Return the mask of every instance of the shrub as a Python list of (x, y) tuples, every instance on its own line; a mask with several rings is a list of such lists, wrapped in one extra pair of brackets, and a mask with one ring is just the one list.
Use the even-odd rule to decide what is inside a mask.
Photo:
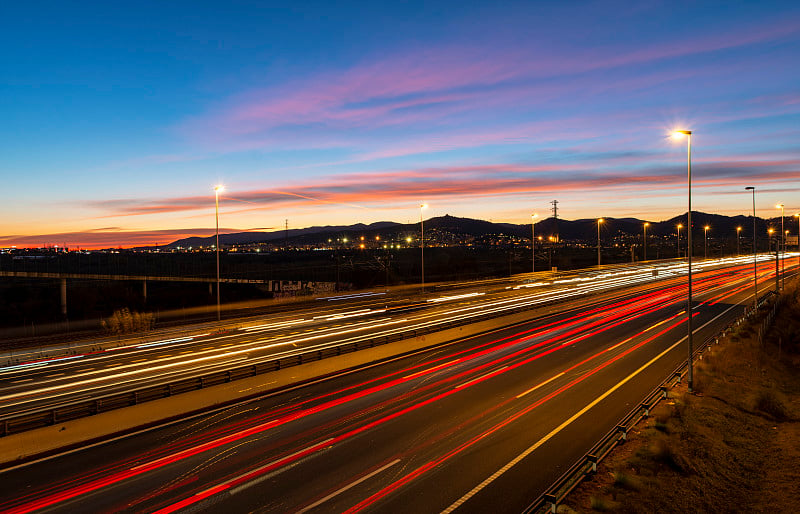
[(627, 474), (622, 472), (613, 472), (614, 486), (623, 489), (631, 491), (637, 491), (641, 488), (638, 482), (634, 478)]
[(125, 334), (133, 332), (148, 330), (152, 328), (154, 321), (154, 317), (152, 313), (146, 313), (132, 312), (127, 308), (117, 310), (108, 318), (102, 322), (103, 329), (113, 334)]
[(755, 408), (760, 411), (770, 416), (778, 421), (785, 421), (788, 417), (787, 411), (784, 404), (771, 389), (762, 389), (756, 399), (756, 403)]
[(590, 505), (592, 509), (596, 511), (605, 512), (610, 510), (610, 505), (608, 501), (600, 497), (592, 496), (590, 499)]
[(680, 460), (667, 443), (665, 440), (658, 440), (653, 446), (652, 452), (653, 458), (655, 461), (665, 465), (677, 473), (685, 474), (685, 467), (681, 464)]

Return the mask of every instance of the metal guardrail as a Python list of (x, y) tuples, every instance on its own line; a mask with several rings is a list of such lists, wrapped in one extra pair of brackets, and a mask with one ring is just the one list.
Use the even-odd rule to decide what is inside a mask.
[[(628, 432), (643, 419), (649, 417), (651, 410), (663, 399), (668, 398), (669, 391), (679, 383), (689, 370), (685, 361), (670, 374), (668, 378), (651, 391), (640, 404), (623, 417), (619, 423), (564, 473), (543, 493), (522, 512), (526, 514), (541, 513), (547, 512), (556, 513), (558, 507), (570, 493), (588, 477), (596, 473), (598, 464), (618, 446), (626, 441)], [(726, 335), (734, 326), (738, 326), (758, 310), (752, 309), (745, 312), (743, 316), (728, 325), (714, 336), (705, 339), (694, 351), (693, 360), (702, 359), (702, 354), (713, 344), (718, 344), (720, 338)], [(776, 301), (759, 329), (759, 337), (765, 332), (775, 315), (779, 302)], [(757, 306), (762, 307), (775, 293), (771, 292), (763, 296)]]

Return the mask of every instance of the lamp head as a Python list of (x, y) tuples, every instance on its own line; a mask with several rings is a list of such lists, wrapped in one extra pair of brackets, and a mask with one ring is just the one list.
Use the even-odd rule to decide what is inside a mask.
[(683, 228), (683, 226), (680, 222), (677, 226), (678, 230), (679, 229)]
[(422, 209), (426, 209), (428, 208), (428, 204), (424, 203), (420, 205), (421, 210)]
[(784, 208), (784, 204), (776, 204), (775, 208), (778, 209), (782, 209)]
[(603, 223), (605, 220), (602, 218), (600, 218), (596, 221), (598, 221), (598, 223)]
[(224, 189), (224, 185), (219, 184), (219, 185), (214, 186), (214, 191), (218, 193), (223, 191)]
[(752, 186), (749, 186), (745, 187), (745, 190), (753, 190), (754, 192), (755, 188), (755, 187)]
[(688, 136), (692, 134), (692, 131), (686, 130), (675, 130), (671, 133), (671, 137), (674, 139), (680, 139), (684, 137), (684, 136)]

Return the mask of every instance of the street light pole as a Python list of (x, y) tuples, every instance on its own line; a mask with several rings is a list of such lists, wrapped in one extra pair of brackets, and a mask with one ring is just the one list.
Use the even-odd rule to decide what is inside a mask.
[(538, 213), (533, 213), (531, 216), (532, 238), (532, 272), (535, 272), (535, 240), (536, 242), (535, 235), (535, 223), (534, 219), (538, 217)]
[(679, 260), (680, 258), (680, 231), (683, 226), (680, 222), (677, 226), (677, 256)]
[(424, 204), (420, 204), (420, 214), (421, 236), (420, 240), (421, 254), (421, 289), (424, 294), (425, 283), (424, 264), (424, 231), (423, 214), (423, 210), (429, 206), (423, 203)]
[(784, 204), (780, 203), (775, 207), (780, 207), (781, 211), (781, 238), (779, 242), (779, 248), (781, 267), (781, 290), (783, 290), (785, 285), (785, 271), (784, 258), (786, 242), (786, 234), (784, 228)]
[(692, 228), (691, 213), (692, 209), (691, 198), (691, 139), (692, 131), (686, 130), (673, 131), (673, 137), (681, 138), (685, 135), (687, 138), (687, 164), (688, 198), (687, 229), (687, 257), (688, 279), (687, 323), (687, 329), (688, 357), (687, 361), (688, 373), (688, 389), (690, 393), (693, 392), (693, 339), (692, 320), (693, 310), (692, 287)]
[(704, 259), (707, 259), (707, 235), (708, 231), (710, 228), (707, 224), (704, 228)]
[[(775, 290), (776, 296), (779, 292), (780, 279), (779, 258), (779, 249), (780, 241), (776, 237), (775, 244), (776, 249), (775, 256)], [(774, 229), (769, 227), (768, 232), (768, 239), (769, 243), (768, 250), (768, 254), (771, 250), (772, 240), (773, 239)]]
[(740, 255), (740, 235), (742, 228), (743, 227), (739, 226), (736, 228), (737, 234), (737, 256)]
[(649, 222), (645, 222), (643, 225), (644, 237), (643, 235), (644, 245), (644, 251), (643, 260), (646, 261), (647, 259), (647, 235), (646, 230), (649, 225)]
[(601, 264), (601, 254), (600, 233), (600, 225), (604, 222), (604, 218), (599, 218), (597, 221), (597, 262), (598, 268)]
[(216, 232), (216, 242), (215, 246), (216, 254), (216, 279), (217, 313), (217, 319), (219, 322), (221, 318), (220, 311), (220, 276), (219, 253), (219, 193), (225, 188), (221, 185), (214, 186), (215, 196), (215, 210)]
[(757, 269), (757, 247), (756, 224), (756, 216), (755, 193), (755, 186), (748, 186), (744, 189), (752, 191), (753, 219), (753, 249), (754, 271), (754, 309), (757, 309), (758, 305)]

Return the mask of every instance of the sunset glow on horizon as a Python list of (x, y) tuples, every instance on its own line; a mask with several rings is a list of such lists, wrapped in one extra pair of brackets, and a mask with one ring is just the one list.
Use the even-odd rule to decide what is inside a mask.
[(692, 131), (693, 210), (729, 215), (748, 214), (753, 208), (745, 185), (757, 186), (759, 216), (775, 217), (775, 203), (785, 204), (787, 213), (800, 211), (800, 15), (800, 4), (786, 1), (748, 4), (661, 2), (633, 6), (619, 2), (582, 2), (578, 4), (413, 2), (400, 4), (307, 4), (293, 7), (232, 2), (225, 8), (179, 2), (157, 6), (90, 3), (39, 8), (25, 4), (6, 6), (0, 39), (3, 43), (0, 142), (0, 169), (8, 186), (1, 207), (0, 247), (54, 245), (87, 248), (163, 245), (184, 237), (214, 235), (215, 187), (218, 183), (220, 233), (290, 228), (388, 221), (418, 223), (421, 199), (430, 204), (424, 218), (447, 215), (529, 224), (531, 212), (547, 213), (550, 200), (559, 199), (559, 215), (568, 219), (623, 218), (665, 220), (686, 212), (686, 141), (669, 137), (674, 129)]

